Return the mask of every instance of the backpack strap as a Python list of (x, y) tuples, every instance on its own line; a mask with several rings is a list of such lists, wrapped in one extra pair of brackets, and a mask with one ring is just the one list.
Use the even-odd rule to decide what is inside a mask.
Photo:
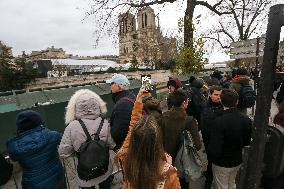
[[(87, 137), (87, 141), (91, 141), (92, 140), (91, 136), (88, 131), (85, 124), (84, 123), (80, 118), (79, 120), (78, 120), (81, 125), (83, 130)], [(94, 140), (99, 140), (99, 134), (102, 128), (104, 121), (103, 117), (100, 123), (99, 127), (96, 133), (95, 134)]]
[(114, 106), (113, 110), (114, 109), (115, 109), (121, 100), (125, 100), (129, 102), (130, 102), (133, 106), (135, 102), (136, 101), (126, 96), (121, 98), (120, 98)]
[(94, 140), (95, 139), (96, 140), (100, 140), (99, 137), (100, 132), (102, 128), (104, 121), (103, 117), (100, 123), (99, 127), (96, 133), (95, 134)]
[(129, 97), (127, 96), (123, 97), (119, 100), (126, 100), (132, 104), (134, 104), (135, 101)]
[(87, 137), (87, 141), (91, 141), (92, 139), (87, 129), (85, 124), (84, 123), (80, 118), (79, 120), (78, 120), (84, 132)]

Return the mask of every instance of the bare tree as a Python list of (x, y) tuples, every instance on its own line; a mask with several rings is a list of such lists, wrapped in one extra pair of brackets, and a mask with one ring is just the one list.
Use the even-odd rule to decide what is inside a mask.
[[(225, 49), (230, 47), (230, 43), (242, 40), (246, 40), (254, 36), (260, 36), (264, 30), (266, 26), (267, 22), (267, 17), (269, 9), (272, 4), (272, 0), (224, 0), (222, 4), (222, 9), (223, 9), (230, 13), (225, 16), (221, 15), (217, 18), (215, 17), (217, 21), (210, 29), (206, 31), (205, 38), (210, 39), (218, 43), (221, 47)], [(217, 43), (211, 43), (214, 45)]]
[[(178, 2), (182, 3), (184, 0), (119, 0), (115, 1), (109, 0), (99, 0), (95, 1), (91, 1), (91, 6), (89, 11), (87, 11), (84, 19), (91, 17), (94, 17), (96, 25), (98, 25), (95, 30), (94, 35), (95, 33), (96, 42), (98, 42), (101, 37), (107, 33), (110, 36), (117, 36), (117, 31), (116, 29), (118, 25), (117, 20), (119, 14), (124, 12), (128, 12), (134, 14), (141, 8), (147, 6), (154, 5), (158, 5), (165, 6), (165, 4), (170, 3)], [(220, 15), (228, 14), (232, 13), (226, 10), (222, 11), (224, 0), (186, 0), (186, 9), (184, 19), (184, 42), (185, 46), (192, 46), (193, 42), (193, 17), (196, 6), (201, 6), (205, 7), (211, 11), (215, 14)]]

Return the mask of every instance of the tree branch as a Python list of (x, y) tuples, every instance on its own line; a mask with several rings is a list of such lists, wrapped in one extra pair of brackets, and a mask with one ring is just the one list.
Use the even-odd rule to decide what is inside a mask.
[(195, 1), (196, 6), (197, 5), (200, 5), (205, 7), (212, 11), (213, 12), (220, 16), (223, 15), (227, 14), (231, 14), (231, 11), (219, 12), (221, 11), (217, 10), (217, 6), (218, 6), (225, 0), (222, 0), (220, 1), (214, 5), (213, 6), (204, 1)]
[(243, 37), (243, 28), (240, 23), (238, 19), (238, 17), (235, 10), (235, 6), (236, 6), (234, 2), (232, 1), (234, 0), (230, 0), (230, 1), (232, 4), (231, 11), (232, 13), (237, 26), (238, 27), (239, 37), (242, 41)]
[(227, 45), (223, 45), (222, 41), (220, 39), (219, 33), (217, 38), (207, 36), (202, 38), (213, 40), (217, 42), (218, 42), (221, 47), (221, 48), (226, 49), (226, 48), (230, 48), (231, 47)]
[(157, 4), (172, 3), (178, 0), (154, 0), (150, 2), (144, 2), (144, 1), (140, 3), (124, 3), (130, 5), (132, 7), (136, 7), (136, 8), (148, 6)]
[(233, 42), (235, 42), (235, 40), (233, 36), (227, 31), (226, 30), (221, 22), (219, 22), (220, 25), (222, 29), (221, 29), (217, 32), (221, 32), (227, 35), (232, 41)]
[(255, 20), (260, 14), (261, 12), (265, 10), (265, 6), (266, 8), (270, 3), (270, 1), (260, 1), (258, 6), (251, 20), (246, 29), (244, 34), (244, 38), (247, 39), (249, 37), (250, 33), (250, 29), (252, 25)]

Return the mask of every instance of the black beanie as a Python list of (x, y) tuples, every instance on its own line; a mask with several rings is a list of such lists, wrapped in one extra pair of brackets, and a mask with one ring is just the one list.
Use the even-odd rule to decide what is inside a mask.
[(34, 128), (38, 126), (43, 124), (42, 120), (39, 113), (36, 112), (31, 110), (26, 110), (21, 112), (17, 115), (16, 124), (19, 132), (23, 132)]

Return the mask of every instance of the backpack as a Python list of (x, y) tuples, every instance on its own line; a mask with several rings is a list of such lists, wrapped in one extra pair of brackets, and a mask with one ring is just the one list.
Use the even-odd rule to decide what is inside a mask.
[(202, 111), (205, 106), (206, 102), (207, 101), (205, 96), (200, 92), (202, 91), (195, 88), (192, 88), (187, 91), (187, 93), (192, 96), (191, 97), (189, 104), (187, 108), (187, 113), (192, 116), (199, 121), (200, 117), (200, 115)]
[(242, 85), (241, 89), (239, 93), (239, 101), (238, 108), (250, 108), (254, 106), (255, 105), (256, 97), (256, 93), (253, 89), (252, 86), (248, 85)]
[(265, 166), (263, 171), (263, 175), (270, 178), (275, 178), (279, 176), (284, 170), (284, 130), (281, 131), (280, 128), (275, 127), (271, 126), (268, 126), (267, 133), (268, 141), (266, 142), (264, 154), (264, 162)]
[(107, 172), (109, 163), (109, 148), (106, 142), (99, 139), (99, 134), (102, 128), (104, 121), (104, 119), (101, 120), (99, 127), (96, 133), (95, 134), (94, 140), (93, 141), (84, 123), (80, 118), (79, 120), (78, 120), (82, 127), (87, 137), (87, 140), (83, 143), (81, 145), (78, 152), (77, 153), (78, 162), (77, 169), (78, 176), (80, 179), (88, 181), (88, 180), (99, 177), (99, 176), (103, 175)]
[(13, 171), (13, 166), (10, 162), (9, 164), (6, 159), (0, 154), (0, 168), (1, 172), (0, 177), (0, 186), (1, 186), (7, 183), (10, 179), (12, 175)]
[[(202, 176), (202, 171), (203, 173), (202, 166), (203, 166), (202, 161), (194, 145), (192, 137), (188, 129), (184, 129), (182, 132), (181, 137), (181, 143), (177, 154), (174, 161), (174, 165), (177, 169), (177, 170), (179, 177), (184, 179), (188, 182), (191, 180), (195, 181), (196, 180)], [(193, 120), (193, 116), (188, 116), (185, 122), (185, 128), (189, 128), (186, 126), (191, 126)]]

